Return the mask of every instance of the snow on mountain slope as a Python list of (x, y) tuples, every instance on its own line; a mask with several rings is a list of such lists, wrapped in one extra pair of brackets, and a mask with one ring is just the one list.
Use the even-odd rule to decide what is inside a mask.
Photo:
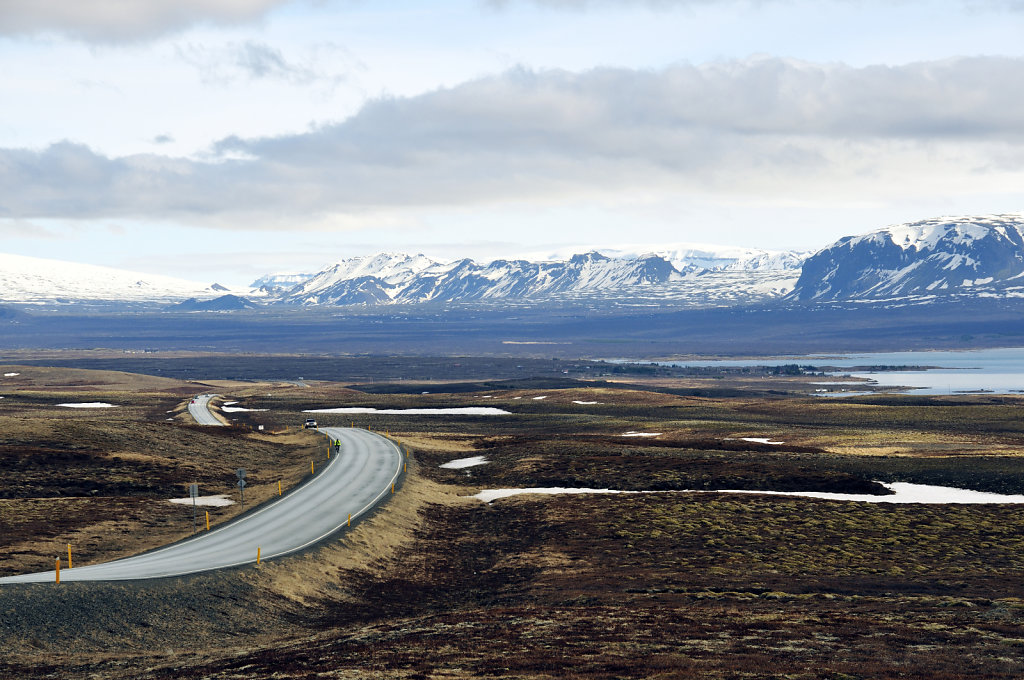
[(1024, 214), (945, 217), (892, 226), (863, 235), (846, 237), (807, 258), (792, 297), (802, 300), (879, 299), (916, 296), (957, 295), (1024, 296)]
[[(537, 300), (586, 296), (667, 297), (707, 297), (699, 292), (705, 282), (692, 278), (713, 271), (732, 271), (741, 274), (731, 279), (733, 284), (750, 289), (751, 294), (776, 297), (789, 291), (798, 275), (792, 264), (800, 262), (798, 254), (741, 249), (697, 250), (667, 250), (664, 255), (650, 252), (612, 257), (597, 251), (575, 254), (563, 259), (536, 261), (517, 259), (478, 263), (469, 259), (446, 262), (419, 255), (388, 253), (342, 260), (283, 293), (281, 300), (292, 304), (319, 305), (410, 303), (433, 301), (507, 300)], [(676, 267), (670, 257), (690, 258)], [(766, 277), (757, 275), (762, 271), (771, 273)], [(743, 281), (744, 275), (758, 280)], [(740, 298), (748, 294), (738, 291)]]
[(0, 254), (0, 300), (14, 302), (59, 302), (83, 300), (102, 301), (157, 301), (216, 297), (227, 289), (215, 284), (207, 285), (180, 279), (98, 266), (16, 255)]
[[(653, 255), (667, 260), (680, 272), (775, 270), (799, 270), (803, 260), (810, 252), (771, 250), (699, 243), (682, 242), (671, 244), (649, 245), (623, 245), (589, 248), (585, 250), (599, 253), (610, 258), (623, 259), (635, 259)], [(537, 255), (536, 259), (556, 260), (569, 258), (581, 249), (563, 250)]]

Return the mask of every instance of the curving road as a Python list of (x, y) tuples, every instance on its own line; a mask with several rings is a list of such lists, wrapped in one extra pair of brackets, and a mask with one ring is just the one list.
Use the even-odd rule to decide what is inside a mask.
[[(323, 428), (319, 431), (341, 442), (341, 452), (332, 456), (330, 462), (309, 481), (278, 500), (223, 526), (178, 543), (143, 554), (106, 563), (61, 570), (61, 581), (149, 579), (182, 575), (243, 565), (256, 562), (258, 547), (264, 560), (303, 550), (347, 525), (349, 512), (354, 519), (367, 512), (390, 493), (402, 470), (403, 460), (399, 447), (389, 439), (366, 430), (345, 428)], [(56, 574), (50, 571), (0, 578), (0, 584), (34, 582), (53, 582)]]
[(219, 395), (213, 394), (203, 394), (195, 397), (190, 403), (188, 407), (189, 413), (199, 425), (224, 426), (224, 423), (220, 421), (215, 417), (210, 409), (210, 400)]

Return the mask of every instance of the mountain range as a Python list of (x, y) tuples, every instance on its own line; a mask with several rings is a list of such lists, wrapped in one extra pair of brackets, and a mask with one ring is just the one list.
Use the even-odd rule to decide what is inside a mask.
[(471, 259), (439, 260), (420, 254), (384, 253), (341, 260), (317, 272), (267, 274), (242, 290), (108, 268), (0, 254), (0, 302), (55, 304), (87, 301), (175, 303), (178, 311), (228, 311), (263, 306), (320, 306), (410, 304), (437, 302), (524, 304), (571, 300), (598, 303), (660, 303), (714, 305), (787, 300), (797, 302), (924, 300), (962, 296), (1024, 297), (1024, 216), (1018, 214), (939, 218), (888, 227), (858, 236), (847, 236), (814, 253), (686, 244), (658, 247), (581, 249), (577, 252), (549, 253), (529, 258), (477, 262)]

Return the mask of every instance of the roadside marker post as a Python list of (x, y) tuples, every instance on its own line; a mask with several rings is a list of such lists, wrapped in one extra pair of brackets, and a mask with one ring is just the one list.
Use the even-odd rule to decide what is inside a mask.
[(350, 528), (351, 524), (351, 513), (348, 513), (348, 525)]
[[(189, 494), (193, 501), (193, 534), (196, 533), (196, 508), (198, 493), (198, 483), (193, 483), (189, 485)], [(69, 562), (70, 564), (70, 557)]]
[(261, 561), (261, 547), (258, 547), (257, 552), (257, 565), (259, 565)]
[(209, 511), (206, 511), (206, 530), (209, 531), (210, 529), (210, 524)]
[(72, 569), (72, 548), (70, 542), (68, 545), (67, 543), (68, 557), (68, 569)]
[(279, 479), (278, 486), (279, 496), (283, 495), (282, 494), (282, 491), (281, 482)]
[(395, 485), (393, 481), (391, 485), (391, 493), (394, 494), (395, 489)]
[(315, 462), (311, 461), (311, 475), (315, 475), (315, 470), (314, 463)]
[(55, 574), (56, 584), (60, 584), (60, 558), (56, 558), (55, 569)]

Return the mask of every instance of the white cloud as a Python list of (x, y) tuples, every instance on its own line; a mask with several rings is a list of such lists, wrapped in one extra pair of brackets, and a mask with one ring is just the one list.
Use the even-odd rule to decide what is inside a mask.
[(277, 6), (288, 4), (292, 0), (5, 0), (0, 5), (0, 35), (15, 35), (53, 32), (88, 41), (103, 42), (130, 42), (184, 29), (195, 24), (208, 23), (228, 25), (255, 21)]
[(635, 192), (752, 197), (803, 203), (901, 194), (912, 197), (1011, 192), (1021, 185), (1024, 148), (1024, 92), (1016, 85), (1024, 79), (1024, 59), (990, 57), (864, 68), (761, 59), (649, 71), (598, 69), (582, 73), (514, 71), (414, 97), (376, 99), (350, 119), (303, 133), (256, 139), (227, 138), (215, 146), (211, 160), (174, 159), (152, 154), (110, 158), (66, 141), (42, 150), (0, 149), (0, 216), (12, 219), (133, 217), (232, 226), (359, 225), (359, 216), (412, 208), (562, 201)]

